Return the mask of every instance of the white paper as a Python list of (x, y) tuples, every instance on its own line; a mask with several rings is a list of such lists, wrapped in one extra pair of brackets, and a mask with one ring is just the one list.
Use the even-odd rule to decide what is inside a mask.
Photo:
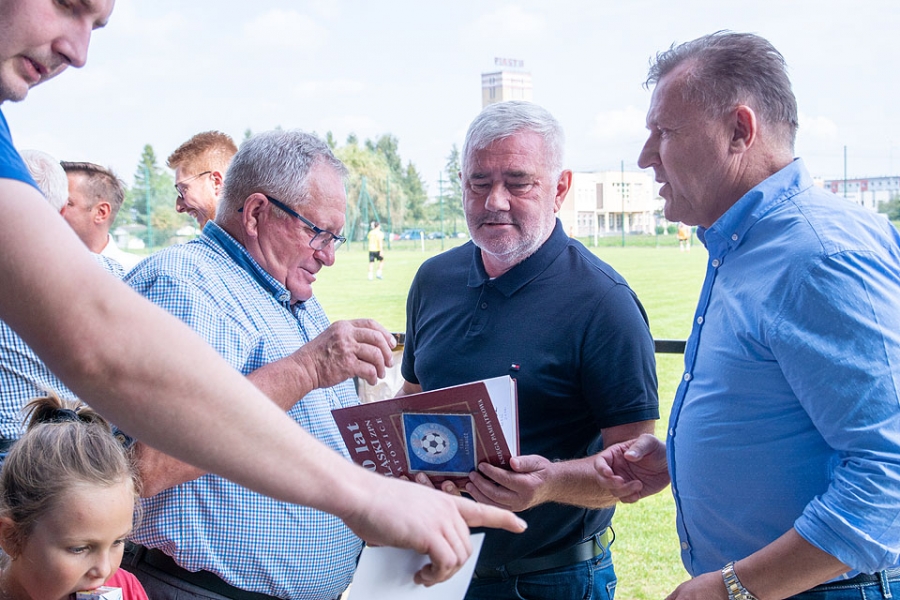
[(486, 386), (509, 448), (511, 456), (518, 456), (519, 452), (518, 443), (519, 438), (518, 433), (517, 398), (516, 384), (509, 375), (482, 380)]
[(366, 547), (362, 553), (346, 600), (463, 600), (474, 570), (484, 537), (484, 533), (470, 534), (473, 552), (463, 567), (447, 581), (428, 587), (415, 584), (413, 580), (414, 574), (430, 561), (429, 557), (411, 550), (386, 547)]

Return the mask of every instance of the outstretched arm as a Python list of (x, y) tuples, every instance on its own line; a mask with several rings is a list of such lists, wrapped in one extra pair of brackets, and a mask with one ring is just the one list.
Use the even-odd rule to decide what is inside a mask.
[[(397, 344), (391, 334), (376, 322), (368, 319), (335, 322), (319, 335), (287, 357), (265, 365), (247, 375), (247, 379), (266, 395), (282, 410), (287, 411), (298, 401), (314, 389), (333, 386), (356, 375), (372, 383), (384, 376), (385, 368), (392, 363), (392, 347)], [(149, 498), (162, 491), (204, 475), (207, 471), (181, 461), (139, 441), (134, 448), (135, 463), (141, 479), (141, 495)]]
[[(486, 463), (479, 464), (478, 471), (470, 474), (470, 482), (466, 484), (465, 491), (478, 501), (518, 512), (548, 502), (555, 502), (592, 508), (601, 508), (613, 505), (619, 500), (605, 485), (605, 481), (598, 477), (593, 456), (568, 461), (554, 462), (537, 455), (513, 457), (510, 462), (511, 470), (502, 469)], [(631, 441), (638, 436), (653, 431), (655, 421), (643, 421), (602, 429), (604, 444), (615, 444), (624, 440)]]
[[(72, 390), (124, 430), (167, 453), (261, 493), (283, 501), (311, 506), (342, 518), (358, 535), (372, 542), (417, 549), (429, 553), (433, 564), (417, 576), (427, 584), (444, 580), (457, 570), (470, 552), (461, 539), (467, 523), (522, 531), (523, 525), (512, 513), (458, 504), (464, 501), (422, 487), (409, 489), (401, 482), (379, 477), (349, 463), (310, 436), (182, 323), (135, 293), (96, 264), (78, 238), (30, 185), (0, 178), (0, 282), (0, 315)], [(371, 510), (380, 490), (395, 501), (392, 507), (376, 500), (383, 513)]]

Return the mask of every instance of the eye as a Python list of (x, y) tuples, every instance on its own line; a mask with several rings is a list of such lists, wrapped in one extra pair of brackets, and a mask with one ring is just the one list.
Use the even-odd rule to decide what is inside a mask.
[(469, 186), (474, 192), (479, 193), (485, 193), (489, 191), (491, 187), (489, 183), (485, 183), (481, 182), (477, 183), (473, 182), (469, 182)]
[(533, 181), (526, 183), (510, 183), (506, 185), (507, 189), (514, 195), (521, 195), (530, 192), (534, 185)]
[(82, 554), (88, 551), (90, 549), (86, 546), (74, 546), (76, 547), (71, 547), (67, 550), (73, 554)]

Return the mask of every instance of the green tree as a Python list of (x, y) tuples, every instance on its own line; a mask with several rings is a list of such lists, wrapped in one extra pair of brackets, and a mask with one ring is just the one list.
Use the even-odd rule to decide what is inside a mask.
[(337, 148), (337, 143), (332, 132), (330, 130), (326, 132), (325, 139), (326, 143), (333, 152)]
[(156, 154), (151, 145), (147, 143), (143, 150), (134, 175), (134, 183), (126, 192), (125, 200), (119, 214), (122, 223), (140, 225), (144, 227), (143, 231), (136, 234), (142, 237), (147, 247), (158, 247), (168, 245), (176, 230), (191, 222), (189, 217), (178, 213), (175, 209), (175, 198), (174, 181), (171, 175), (158, 166)]
[[(462, 200), (462, 189), (459, 174), (461, 170), (460, 159), (460, 152), (454, 143), (445, 165), (444, 180), (442, 188), (443, 206), (444, 230), (448, 232), (456, 233), (460, 231), (460, 227), (465, 228), (465, 224)], [(437, 212), (441, 209), (436, 206), (435, 210), (436, 217), (440, 217)]]
[(900, 195), (895, 195), (890, 201), (881, 203), (878, 208), (879, 212), (886, 214), (891, 221), (900, 221)]
[[(387, 182), (390, 172), (384, 157), (371, 150), (368, 145), (348, 144), (335, 150), (336, 156), (343, 161), (349, 172), (347, 180), (347, 214), (345, 232), (351, 240), (362, 240), (368, 230), (368, 223), (363, 221), (378, 219), (387, 223)], [(366, 182), (366, 189), (369, 199), (363, 206), (359, 206), (363, 177)], [(392, 203), (397, 196), (396, 190), (391, 190)]]
[(426, 219), (425, 206), (427, 200), (427, 193), (425, 184), (414, 164), (410, 161), (407, 165), (406, 172), (403, 178), (403, 185), (406, 192), (406, 207), (404, 218), (407, 222), (420, 223)]

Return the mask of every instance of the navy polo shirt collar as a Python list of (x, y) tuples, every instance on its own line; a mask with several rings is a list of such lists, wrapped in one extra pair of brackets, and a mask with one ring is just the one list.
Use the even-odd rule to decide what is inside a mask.
[[(547, 269), (565, 249), (569, 242), (569, 237), (565, 234), (561, 222), (557, 219), (551, 235), (537, 251), (505, 273), (491, 281), (494, 288), (501, 292), (505, 297), (510, 297)], [(473, 259), (468, 278), (468, 287), (479, 287), (488, 282), (490, 278), (485, 269), (480, 249), (472, 243)]]

